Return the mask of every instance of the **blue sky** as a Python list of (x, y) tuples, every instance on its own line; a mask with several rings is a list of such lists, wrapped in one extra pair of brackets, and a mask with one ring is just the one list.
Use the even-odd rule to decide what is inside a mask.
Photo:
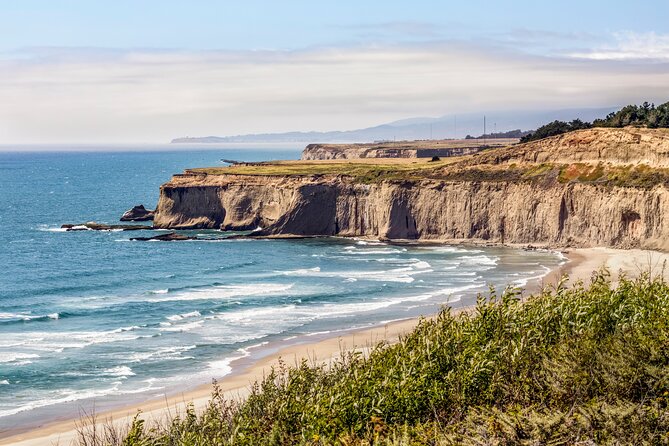
[(608, 106), (628, 102), (669, 100), (669, 2), (539, 1), (346, 1), (328, 2), (306, 1), (60, 1), (0, 1), (0, 143), (166, 141), (175, 136), (298, 130), (324, 130), (356, 128), (414, 116), (437, 116), (456, 112)]
[(593, 1), (517, 1), (509, 2), (470, 0), (466, 1), (315, 1), (208, 1), (204, 0), (184, 1), (117, 0), (113, 1), (4, 0), (0, 2), (2, 26), (1, 49), (8, 50), (44, 46), (128, 48), (201, 49), (295, 49), (309, 46), (447, 38), (464, 39), (494, 39), (503, 35), (512, 37), (529, 30), (548, 33), (546, 37), (559, 46), (569, 47), (581, 45), (579, 37), (589, 35), (593, 40), (612, 40), (613, 34), (621, 31), (666, 33), (669, 29), (669, 2), (659, 0), (627, 2)]

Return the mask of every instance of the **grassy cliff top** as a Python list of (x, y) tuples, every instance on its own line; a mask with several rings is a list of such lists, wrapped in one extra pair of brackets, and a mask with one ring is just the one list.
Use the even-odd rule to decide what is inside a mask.
[(306, 161), (300, 160), (242, 164), (225, 167), (190, 169), (185, 173), (215, 175), (285, 176), (289, 177), (344, 176), (360, 182), (440, 180), (453, 181), (549, 181), (594, 183), (606, 185), (638, 187), (652, 187), (658, 184), (669, 184), (669, 131), (662, 129), (605, 129), (599, 128), (573, 132), (530, 143), (488, 150), (472, 155), (444, 158), (433, 162), (428, 159), (394, 158)]
[(342, 160), (302, 161), (300, 160), (242, 164), (225, 167), (190, 169), (186, 172), (205, 173), (209, 175), (248, 175), (291, 176), (338, 175), (344, 175), (358, 178), (375, 177), (380, 175), (395, 174), (403, 176), (426, 174), (448, 165), (456, 163), (464, 157), (453, 157), (434, 162), (426, 159), (389, 158)]

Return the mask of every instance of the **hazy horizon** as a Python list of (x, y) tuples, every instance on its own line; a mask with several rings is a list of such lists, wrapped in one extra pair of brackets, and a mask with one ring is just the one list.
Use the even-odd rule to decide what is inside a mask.
[(669, 5), (656, 0), (613, 7), (602, 1), (578, 2), (570, 0), (553, 6), (518, 0), (511, 8), (486, 0), (454, 5), (436, 1), (398, 2), (339, 2), (330, 6), (303, 1), (271, 2), (251, 1), (240, 4), (203, 1), (194, 5), (173, 1), (157, 2), (80, 3), (29, 0), (0, 6), (3, 28), (0, 51), (0, 146), (50, 144), (163, 144), (176, 137), (359, 129), (408, 118), (494, 111), (591, 108), (649, 101), (660, 103), (669, 100), (669, 26), (663, 18), (669, 16)]

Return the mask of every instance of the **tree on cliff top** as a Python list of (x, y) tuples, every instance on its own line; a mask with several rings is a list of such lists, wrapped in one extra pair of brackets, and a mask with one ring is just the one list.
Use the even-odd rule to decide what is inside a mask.
[(572, 131), (594, 127), (606, 127), (619, 128), (629, 126), (635, 126), (653, 128), (669, 128), (669, 102), (656, 106), (651, 103), (645, 102), (641, 105), (628, 105), (616, 112), (612, 112), (602, 119), (597, 119), (590, 123), (575, 119), (569, 123), (562, 121), (555, 121), (540, 127), (532, 133), (521, 138), (521, 142), (529, 142), (565, 133)]
[(575, 119), (568, 123), (566, 122), (557, 120), (540, 127), (532, 133), (525, 136), (520, 139), (520, 143), (528, 142), (562, 134), (572, 131), (583, 129), (592, 128), (592, 123), (584, 122), (579, 119)]

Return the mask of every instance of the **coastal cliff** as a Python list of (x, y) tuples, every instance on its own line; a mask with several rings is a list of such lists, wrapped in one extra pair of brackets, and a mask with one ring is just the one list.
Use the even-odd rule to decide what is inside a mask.
[(509, 138), (481, 140), (477, 139), (453, 140), (434, 140), (387, 142), (348, 144), (308, 144), (302, 154), (302, 160), (323, 160), (377, 158), (416, 158), (447, 157), (469, 155), (476, 153), (486, 148), (506, 146), (517, 142), (519, 139)]
[[(662, 130), (594, 129), (511, 148), (496, 149), (448, 163), (399, 164), (394, 171), (385, 167), (372, 173), (352, 175), (361, 167), (344, 163), (329, 164), (327, 174), (307, 174), (315, 168), (304, 165), (305, 173), (280, 173), (289, 166), (278, 165), (255, 172), (247, 171), (199, 169), (177, 175), (162, 187), (154, 224), (158, 228), (220, 228), (228, 230), (247, 230), (259, 228), (258, 235), (316, 235), (365, 236), (392, 239), (452, 240), (463, 239), (505, 243), (531, 243), (558, 246), (604, 246), (626, 248), (669, 249), (669, 224), (664, 213), (669, 207), (669, 176), (664, 168), (669, 134)], [(333, 171), (332, 166), (339, 166), (341, 172)]]

